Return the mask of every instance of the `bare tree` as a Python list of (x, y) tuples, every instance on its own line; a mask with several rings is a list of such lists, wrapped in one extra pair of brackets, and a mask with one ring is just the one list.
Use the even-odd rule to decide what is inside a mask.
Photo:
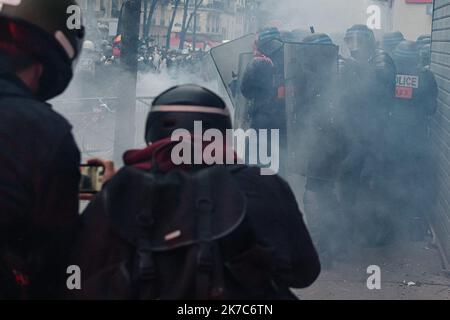
[[(189, 6), (190, 0), (184, 0), (185, 4), (183, 16), (183, 20), (182, 27), (180, 34), (180, 43), (179, 48), (180, 50), (184, 49), (184, 43), (185, 45), (187, 31), (188, 31), (191, 24), (193, 18), (195, 18), (199, 7), (202, 5), (204, 0), (193, 0), (195, 1), (193, 9), (189, 16), (189, 20), (187, 17), (188, 17)], [(194, 33), (195, 35), (196, 31), (196, 26), (194, 26), (193, 34)]]
[(166, 47), (169, 51), (170, 47), (170, 43), (171, 35), (172, 31), (176, 16), (177, 11), (181, 0), (173, 0), (174, 6), (174, 7), (171, 18), (169, 23), (166, 40)]
[(188, 15), (190, 0), (184, 0), (183, 17), (183, 18), (180, 35), (180, 41), (179, 48), (180, 50), (184, 49), (184, 45), (187, 29), (187, 23)]
[(144, 37), (148, 37), (150, 34), (152, 23), (153, 17), (156, 11), (156, 9), (158, 5), (162, 6), (166, 6), (170, 4), (171, 0), (145, 0), (144, 5)]

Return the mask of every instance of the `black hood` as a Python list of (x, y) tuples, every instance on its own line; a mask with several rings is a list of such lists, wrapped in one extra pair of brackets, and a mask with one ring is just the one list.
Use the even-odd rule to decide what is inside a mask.
[(5, 70), (3, 67), (2, 69), (0, 64), (0, 98), (7, 96), (14, 96), (27, 97), (32, 99), (36, 99), (28, 87), (14, 74)]

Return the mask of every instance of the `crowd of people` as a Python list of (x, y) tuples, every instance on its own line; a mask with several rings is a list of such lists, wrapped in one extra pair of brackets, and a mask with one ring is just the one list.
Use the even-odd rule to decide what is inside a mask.
[[(154, 40), (141, 40), (138, 49), (137, 61), (138, 63), (138, 72), (144, 74), (149, 73), (153, 73), (157, 74), (167, 72), (175, 77), (180, 73), (187, 72), (195, 72), (199, 62), (207, 53), (200, 49), (194, 51), (190, 49), (166, 49), (154, 43)], [(102, 69), (117, 66), (120, 62), (122, 42), (120, 35), (111, 40), (104, 39), (95, 41), (85, 40), (83, 44), (83, 52), (77, 67), (76, 72), (81, 73), (91, 73), (95, 76), (96, 72), (102, 73)]]

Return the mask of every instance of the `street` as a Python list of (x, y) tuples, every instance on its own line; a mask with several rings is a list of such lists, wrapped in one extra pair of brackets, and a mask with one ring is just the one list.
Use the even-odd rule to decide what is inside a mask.
[[(301, 300), (437, 300), (450, 300), (450, 278), (441, 270), (441, 262), (437, 251), (430, 242), (404, 242), (387, 247), (372, 249), (365, 249), (361, 252), (353, 251), (352, 255), (329, 270), (322, 270), (321, 276), (310, 288), (296, 292)], [(381, 290), (368, 290), (367, 285), (367, 279), (371, 274), (367, 274), (367, 268), (371, 265), (378, 265), (381, 269)]]

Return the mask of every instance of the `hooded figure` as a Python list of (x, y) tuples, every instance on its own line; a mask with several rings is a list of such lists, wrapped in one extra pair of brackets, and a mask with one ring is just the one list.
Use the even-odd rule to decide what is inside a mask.
[[(170, 213), (166, 211), (160, 212), (162, 208), (177, 204), (184, 198), (188, 208), (193, 199), (186, 198), (196, 190), (188, 190), (180, 195), (175, 188), (181, 177), (194, 175), (199, 176), (215, 168), (223, 169), (220, 164), (192, 163), (176, 164), (173, 159), (173, 151), (178, 142), (173, 140), (173, 134), (182, 129), (196, 143), (195, 120), (203, 123), (203, 132), (214, 129), (225, 135), (227, 129), (231, 129), (231, 119), (226, 105), (220, 97), (207, 89), (194, 85), (182, 85), (167, 90), (155, 99), (147, 120), (145, 139), (149, 146), (141, 150), (131, 150), (124, 154), (125, 166), (104, 188), (83, 214), (84, 225), (72, 262), (83, 270), (82, 290), (73, 293), (79, 298), (97, 299), (101, 298), (118, 299), (133, 299), (135, 291), (126, 290), (131, 284), (126, 281), (127, 260), (128, 254), (124, 255), (123, 234), (116, 231), (115, 222), (107, 217), (117, 215), (122, 217), (120, 225), (134, 225), (136, 212), (144, 211), (145, 199), (155, 199), (151, 203), (154, 228), (148, 231), (150, 236), (162, 218)], [(206, 299), (223, 294), (225, 299), (294, 299), (288, 288), (306, 287), (312, 284), (320, 272), (320, 263), (291, 189), (282, 179), (276, 176), (261, 176), (258, 168), (240, 166), (230, 170), (235, 189), (225, 192), (222, 180), (213, 181), (207, 191), (215, 197), (226, 197), (229, 192), (238, 192), (245, 197), (246, 220), (242, 224), (249, 225), (248, 229), (236, 228), (236, 232), (225, 234), (221, 242), (220, 254), (224, 263), (219, 266), (213, 265), (208, 268), (222, 268), (226, 286), (221, 291), (211, 292), (206, 288)], [(154, 279), (151, 283), (160, 288), (152, 294), (156, 299), (197, 298), (196, 285), (191, 283), (192, 269), (182, 267), (193, 258), (185, 255), (162, 268), (155, 255), (155, 267), (146, 269), (153, 272)], [(148, 193), (138, 188), (143, 179), (156, 186), (170, 180), (174, 193), (167, 199), (158, 193)], [(249, 248), (255, 236), (259, 245), (269, 250), (270, 254), (264, 259)], [(183, 223), (179, 231), (166, 236), (165, 244), (170, 250), (171, 241), (186, 235), (186, 227)], [(192, 148), (191, 160), (208, 148), (209, 143), (205, 143), (201, 149)], [(229, 199), (227, 205), (234, 206), (240, 199)], [(148, 279), (133, 278), (143, 285), (148, 281)], [(212, 222), (214, 226), (220, 225), (221, 219)], [(231, 216), (235, 211), (229, 210), (226, 215)], [(215, 212), (224, 209), (213, 206)], [(159, 253), (163, 257), (165, 252), (158, 248)], [(183, 252), (183, 247), (178, 247), (178, 253)], [(229, 147), (224, 145), (224, 155)], [(193, 214), (202, 214), (199, 207), (198, 212)], [(177, 177), (174, 181), (169, 177)], [(148, 263), (148, 259), (141, 263)]]
[(80, 52), (84, 35), (84, 27), (69, 28), (67, 21), (67, 9), (77, 3), (72, 0), (24, 0), (20, 1), (0, 1), (0, 146), (2, 151), (0, 155), (0, 299), (41, 299), (60, 298), (66, 284), (67, 257), (78, 222), (78, 196), (80, 155), (71, 132), (71, 125), (45, 101), (55, 97), (66, 89), (72, 77), (74, 64)]

